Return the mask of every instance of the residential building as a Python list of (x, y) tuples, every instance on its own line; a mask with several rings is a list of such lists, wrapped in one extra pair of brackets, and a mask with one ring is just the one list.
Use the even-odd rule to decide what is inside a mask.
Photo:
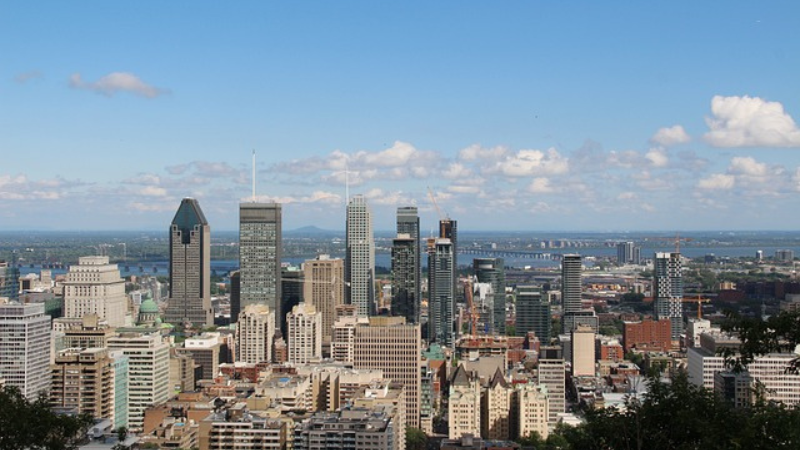
[(0, 378), (4, 379), (7, 386), (16, 386), (24, 396), (31, 400), (35, 399), (40, 393), (45, 392), (49, 389), (51, 377), (50, 373), (51, 319), (44, 313), (44, 304), (38, 303), (30, 304), (12, 303), (0, 304)]
[(201, 335), (188, 338), (184, 341), (184, 347), (178, 349), (178, 352), (190, 355), (196, 365), (200, 367), (199, 377), (194, 381), (207, 380), (212, 380), (219, 374), (219, 368), (221, 345), (220, 337), (219, 333), (202, 333)]
[(315, 412), (311, 418), (305, 420), (295, 428), (293, 445), (295, 450), (319, 450), (340, 449), (363, 450), (399, 450), (403, 448), (399, 441), (405, 441), (405, 430), (399, 429), (393, 417), (392, 406), (385, 405), (373, 409), (363, 408), (346, 408), (336, 412)]
[(169, 384), (169, 344), (158, 334), (124, 333), (108, 340), (108, 350), (118, 350), (128, 357), (129, 379), (128, 391), (129, 403), (129, 428), (133, 431), (138, 431), (142, 427), (144, 411), (149, 406), (163, 402), (169, 398), (171, 391)]
[(652, 294), (654, 298), (655, 316), (656, 320), (667, 319), (671, 320), (671, 340), (679, 340), (683, 329), (682, 310), (683, 288), (681, 255), (677, 252), (671, 253), (656, 253), (654, 257), (654, 267), (653, 290)]
[(406, 324), (404, 318), (398, 317), (374, 317), (369, 319), (369, 326), (359, 325), (355, 327), (353, 364), (356, 369), (377, 369), (382, 370), (385, 378), (403, 385), (405, 390), (407, 422), (408, 426), (419, 427), (420, 395), (421, 375), (420, 371), (421, 357), (421, 338), (419, 325), (413, 324)]
[[(240, 311), (250, 304), (265, 304), (275, 313), (275, 320), (282, 318), (281, 301), (281, 269), (282, 247), (282, 206), (277, 203), (254, 203), (240, 203), (239, 208), (239, 306), (238, 311), (231, 311), (232, 320), (236, 320)], [(281, 325), (276, 323), (276, 328)]]
[(419, 259), (418, 251), (419, 239), (414, 239), (410, 234), (399, 233), (392, 243), (392, 274), (391, 315), (396, 316), (401, 316), (405, 318), (407, 323), (418, 323), (420, 299), (418, 295), (420, 289), (418, 285), (419, 281), (419, 270), (417, 266)]
[(480, 435), (490, 440), (506, 440), (510, 439), (510, 414), (512, 407), (512, 392), (513, 388), (506, 380), (500, 368), (498, 368), (486, 387), (482, 395), (481, 408), (481, 431)]
[(580, 324), (572, 330), (571, 339), (572, 350), (571, 355), (572, 359), (571, 363), (572, 373), (572, 377), (584, 376), (595, 377), (595, 334), (593, 328)]
[(491, 324), (491, 328), (487, 332), (487, 334), (496, 334), (505, 335), (506, 315), (505, 290), (505, 279), (504, 260), (501, 258), (476, 258), (472, 260), (474, 273), (479, 283), (489, 283), (492, 287), (491, 291), (487, 296), (488, 306), (491, 313), (492, 320), (486, 322)]
[(397, 235), (408, 235), (413, 242), (414, 247), (413, 252), (415, 259), (413, 266), (416, 272), (410, 277), (407, 272), (399, 278), (406, 281), (403, 284), (407, 290), (409, 297), (413, 299), (413, 303), (414, 307), (413, 312), (413, 320), (406, 319), (408, 323), (419, 323), (422, 280), (421, 242), (420, 221), (417, 207), (397, 207), (396, 227)]
[(541, 342), (548, 343), (551, 335), (551, 316), (550, 303), (546, 296), (543, 296), (539, 287), (531, 286), (517, 286), (516, 299), (516, 321), (515, 328), (516, 336), (526, 336), (530, 332), (534, 332)]
[(515, 428), (518, 435), (514, 437), (526, 437), (535, 432), (543, 439), (547, 439), (550, 429), (552, 429), (551, 420), (552, 416), (549, 410), (551, 403), (548, 390), (545, 385), (538, 385), (531, 383), (520, 383), (515, 386), (514, 400), (515, 400), (514, 410), (517, 421)]
[(538, 366), (538, 383), (546, 388), (548, 395), (548, 418), (549, 429), (553, 431), (559, 420), (559, 414), (566, 412), (566, 406), (565, 395), (566, 371), (565, 364), (563, 359), (540, 359)]
[(634, 262), (634, 249), (635, 247), (634, 242), (629, 241), (625, 242), (621, 242), (617, 243), (616, 247), (617, 253), (617, 265), (621, 266), (627, 264)]
[(459, 365), (454, 372), (449, 384), (448, 409), (448, 439), (458, 439), (467, 434), (475, 436), (481, 436), (481, 387), (477, 374), (467, 371), (463, 365)]
[(199, 423), (198, 438), (198, 450), (286, 450), (289, 437), (288, 423), (275, 418), (262, 417), (245, 412), (238, 415), (232, 416), (223, 411), (213, 413)]
[(327, 255), (320, 255), (314, 259), (304, 261), (303, 270), (305, 275), (303, 285), (303, 299), (315, 307), (321, 316), (322, 343), (331, 343), (333, 334), (333, 327), (336, 320), (336, 307), (344, 303), (344, 259), (332, 258)]
[(210, 298), (210, 227), (196, 199), (184, 198), (181, 203), (170, 227), (170, 277), (168, 306), (165, 313), (165, 322), (173, 324), (189, 324), (200, 327), (213, 325), (213, 311)]
[(646, 319), (640, 322), (624, 322), (623, 327), (623, 345), (626, 353), (632, 350), (664, 352), (669, 351), (672, 347), (672, 323), (670, 319), (664, 319), (658, 320)]
[(357, 307), (358, 315), (363, 316), (369, 316), (375, 313), (374, 273), (375, 269), (375, 247), (374, 242), (372, 213), (363, 195), (355, 195), (349, 202), (347, 208), (346, 237), (345, 281), (346, 298), (349, 303)]
[(352, 365), (354, 359), (355, 333), (355, 329), (359, 324), (368, 325), (369, 321), (367, 318), (354, 316), (345, 316), (337, 319), (334, 325), (331, 347), (331, 356), (334, 361)]
[(430, 238), (428, 242), (428, 311), (428, 340), (450, 348), (455, 344), (453, 327), (454, 322), (455, 294), (455, 280), (456, 274), (454, 245), (449, 238)]
[(586, 309), (582, 307), (582, 257), (577, 254), (566, 254), (562, 256), (561, 269), (561, 294), (563, 306), (562, 327), (562, 334), (569, 334), (576, 325), (583, 324), (592, 327), (596, 332), (600, 326), (594, 310), (590, 308)]
[(77, 265), (70, 266), (63, 284), (64, 288), (64, 318), (80, 318), (93, 314), (104, 320), (112, 327), (120, 327), (125, 325), (125, 318), (127, 310), (127, 302), (125, 290), (125, 280), (121, 278), (119, 269), (116, 264), (110, 264), (108, 256), (81, 256)]
[(50, 404), (55, 407), (62, 408), (79, 413), (85, 413), (97, 418), (105, 418), (115, 423), (115, 384), (114, 361), (109, 357), (107, 348), (74, 349), (74, 348), (61, 351), (56, 355), (54, 364), (51, 365), (51, 385), (49, 395)]
[(315, 361), (320, 360), (322, 356), (322, 318), (320, 314), (313, 305), (303, 302), (294, 307), (291, 312), (287, 315), (288, 339), (288, 359), (290, 363), (297, 364), (303, 364)]
[(280, 324), (280, 329), (275, 330), (280, 332), (281, 336), (285, 338), (287, 331), (287, 322), (286, 318), (289, 312), (297, 305), (304, 301), (304, 285), (305, 271), (300, 267), (287, 264), (282, 265), (281, 272), (281, 281), (282, 289), (281, 293)]
[(274, 312), (265, 304), (250, 304), (240, 312), (236, 327), (236, 362), (255, 363), (272, 362), (272, 355), (273, 340), (275, 333), (275, 322)]

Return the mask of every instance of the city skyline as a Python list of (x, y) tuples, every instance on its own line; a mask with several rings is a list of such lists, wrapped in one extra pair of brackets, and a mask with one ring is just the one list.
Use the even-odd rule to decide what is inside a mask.
[[(800, 183), (800, 94), (793, 87), (800, 74), (799, 38), (794, 31), (800, 6), (790, 3), (765, 7), (738, 1), (719, 6), (684, 2), (618, 7), (579, 1), (568, 5), (513, 2), (503, 6), (449, 2), (393, 4), (302, 2), (290, 5), (257, 2), (228, 5), (64, 5), (54, 2), (41, 9), (21, 3), (3, 6), (0, 49), (10, 62), (0, 70), (0, 147), (7, 156), (0, 172), (0, 230), (154, 230), (167, 221), (180, 198), (197, 197), (216, 230), (235, 230), (238, 203), (251, 199), (251, 150), (257, 151), (257, 201), (282, 203), (287, 231), (307, 225), (343, 229), (348, 179), (351, 193), (363, 193), (374, 210), (376, 230), (391, 230), (397, 206), (418, 206), (423, 231), (440, 219), (426, 191), (430, 186), (443, 213), (458, 219), (464, 230), (787, 230), (798, 222)], [(783, 220), (764, 221), (770, 214)]]

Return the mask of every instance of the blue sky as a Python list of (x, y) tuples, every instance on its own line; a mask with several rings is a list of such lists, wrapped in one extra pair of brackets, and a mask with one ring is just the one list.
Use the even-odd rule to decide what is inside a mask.
[(332, 229), (344, 228), (344, 167), (349, 167), (352, 193), (365, 193), (373, 209), (377, 229), (392, 229), (396, 206), (418, 205), (426, 229), (438, 219), (426, 194), (429, 185), (442, 208), (465, 230), (595, 230), (794, 229), (800, 221), (800, 32), (800, 7), (793, 2), (489, 2), (170, 2), (2, 2), (0, 15), (0, 229), (164, 229), (183, 196), (197, 197), (215, 229), (236, 230), (238, 202), (249, 197), (251, 149), (258, 151), (258, 199), (283, 202), (285, 229), (313, 224)]

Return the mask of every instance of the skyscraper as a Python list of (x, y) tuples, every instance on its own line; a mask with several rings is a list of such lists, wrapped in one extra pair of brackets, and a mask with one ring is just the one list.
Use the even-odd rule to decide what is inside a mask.
[(629, 241), (625, 242), (619, 242), (616, 247), (617, 251), (617, 264), (621, 266), (629, 263), (633, 262), (634, 258), (634, 249), (635, 247), (633, 242)]
[(546, 297), (542, 295), (540, 288), (532, 286), (517, 286), (516, 303), (516, 319), (515, 330), (517, 336), (525, 336), (528, 332), (533, 331), (538, 339), (545, 344), (549, 342), (550, 336), (551, 317), (550, 312), (550, 304)]
[(276, 332), (280, 331), (281, 336), (285, 338), (287, 335), (287, 315), (295, 306), (304, 301), (303, 297), (304, 271), (301, 267), (288, 265), (281, 266), (281, 306), (280, 310), (282, 315), (280, 319), (276, 318), (276, 321), (280, 323), (279, 328), (276, 328)]
[(398, 236), (402, 234), (407, 234), (414, 243), (414, 247), (413, 254), (415, 255), (414, 266), (416, 271), (412, 280), (414, 288), (413, 297), (415, 299), (414, 308), (414, 320), (408, 323), (418, 323), (419, 319), (419, 303), (421, 299), (421, 284), (422, 264), (421, 255), (422, 251), (421, 244), (420, 221), (417, 207), (399, 207), (397, 210), (396, 226)]
[(0, 304), (0, 379), (4, 379), (6, 385), (17, 387), (24, 396), (31, 400), (35, 399), (38, 395), (49, 388), (51, 379), (49, 363), (51, 340), (50, 316), (45, 315), (43, 303), (24, 304), (16, 303)]
[(419, 311), (419, 291), (417, 269), (416, 241), (408, 234), (399, 232), (392, 245), (392, 290), (391, 311), (392, 315), (405, 317), (408, 323), (418, 323)]
[(344, 261), (340, 259), (333, 259), (326, 255), (319, 255), (316, 259), (305, 261), (303, 268), (305, 275), (303, 286), (303, 299), (315, 306), (322, 316), (322, 343), (331, 343), (333, 332), (333, 326), (336, 319), (336, 307), (344, 303)]
[[(267, 305), (275, 314), (276, 321), (280, 322), (283, 315), (281, 308), (281, 269), (282, 247), (282, 209), (279, 203), (241, 203), (239, 210), (239, 247), (240, 277), (239, 312), (248, 305), (262, 303)], [(276, 327), (280, 327), (280, 323), (276, 323)], [(231, 320), (236, 320), (232, 314)]]
[(598, 320), (593, 309), (583, 309), (581, 300), (582, 296), (582, 259), (580, 255), (576, 254), (564, 254), (562, 260), (562, 271), (561, 290), (563, 306), (562, 329), (562, 333), (569, 334), (577, 324), (581, 323), (591, 326), (596, 332), (598, 328)]
[(125, 325), (125, 318), (127, 307), (125, 292), (125, 280), (121, 278), (119, 269), (116, 264), (110, 264), (108, 256), (89, 256), (79, 258), (79, 264), (70, 266), (64, 285), (64, 317), (71, 318), (79, 318), (94, 314), (103, 319), (112, 327), (120, 327)]
[(473, 268), (478, 282), (491, 284), (492, 288), (490, 303), (492, 306), (492, 332), (496, 334), (505, 335), (505, 281), (504, 260), (501, 258), (475, 258), (473, 261)]
[(18, 268), (12, 263), (0, 260), (0, 297), (8, 298), (11, 301), (17, 301), (19, 297), (20, 286), (19, 281), (20, 273)]
[(170, 227), (170, 268), (169, 302), (165, 314), (165, 321), (174, 324), (186, 323), (195, 326), (213, 326), (213, 313), (210, 297), (210, 227), (197, 201), (191, 198), (184, 198), (181, 203)]
[(682, 266), (680, 253), (675, 252), (671, 253), (656, 253), (654, 259), (654, 270), (653, 293), (656, 319), (670, 319), (672, 340), (679, 339), (683, 330), (682, 311), (683, 286), (682, 279)]
[(374, 276), (375, 256), (372, 215), (364, 196), (356, 195), (350, 201), (347, 207), (346, 242), (345, 281), (346, 297), (349, 303), (355, 305), (360, 316), (368, 316), (374, 314), (375, 310)]
[[(457, 227), (457, 221), (449, 218), (440, 220), (439, 225), (439, 237), (442, 238), (449, 239), (452, 245), (453, 251), (453, 263), (454, 271), (457, 272), (458, 267), (457, 254), (458, 250)], [(454, 287), (455, 285), (455, 278), (454, 280)]]
[(428, 239), (429, 303), (428, 337), (431, 342), (436, 342), (443, 346), (452, 347), (454, 343), (453, 322), (454, 318), (455, 282), (454, 249), (450, 239), (442, 238)]

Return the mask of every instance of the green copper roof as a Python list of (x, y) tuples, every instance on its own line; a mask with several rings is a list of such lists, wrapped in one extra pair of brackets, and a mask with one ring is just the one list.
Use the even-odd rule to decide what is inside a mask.
[(158, 313), (159, 311), (157, 304), (150, 298), (148, 298), (142, 302), (140, 306), (140, 313)]

